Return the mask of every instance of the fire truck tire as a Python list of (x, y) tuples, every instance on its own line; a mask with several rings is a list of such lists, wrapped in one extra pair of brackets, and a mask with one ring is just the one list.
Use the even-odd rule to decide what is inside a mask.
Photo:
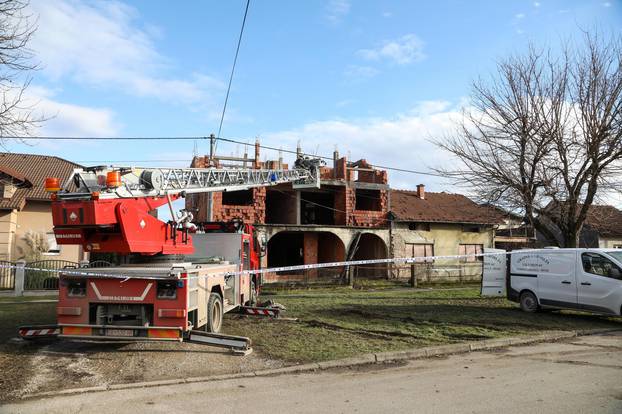
[(221, 298), (218, 293), (211, 293), (208, 301), (207, 310), (207, 318), (206, 331), (210, 332), (219, 333), (222, 323), (223, 315), (223, 303)]

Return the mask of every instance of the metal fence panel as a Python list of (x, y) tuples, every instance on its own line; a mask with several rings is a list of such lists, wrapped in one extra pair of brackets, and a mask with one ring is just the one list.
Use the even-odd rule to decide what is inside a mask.
[(13, 266), (16, 264), (11, 262), (5, 261), (0, 261), (0, 290), (15, 290), (15, 268), (11, 268), (7, 266)]
[(481, 281), (483, 268), (482, 262), (465, 263), (445, 264), (435, 263), (418, 263), (395, 266), (393, 272), (395, 277), (403, 279), (409, 279), (416, 278), (417, 283), (460, 283), (477, 282)]
[(43, 260), (26, 263), (26, 267), (24, 275), (24, 290), (58, 290), (59, 275), (58, 270), (69, 268), (75, 268), (79, 267), (79, 263), (65, 260)]

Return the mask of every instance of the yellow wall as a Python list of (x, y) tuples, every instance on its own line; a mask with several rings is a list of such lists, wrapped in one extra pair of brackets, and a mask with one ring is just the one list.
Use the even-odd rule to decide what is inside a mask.
[[(23, 239), (28, 230), (45, 234), (52, 232), (53, 227), (51, 209), (51, 204), (48, 202), (37, 202), (29, 201), (23, 210), (17, 212), (17, 222), (15, 236), (15, 242), (12, 247), (12, 254), (11, 260), (23, 259), (28, 254), (29, 250)], [(82, 260), (81, 246), (64, 245), (60, 246), (60, 254), (56, 255), (45, 255), (42, 259), (78, 261)]]
[[(490, 227), (482, 227), (479, 233), (469, 232), (463, 232), (461, 224), (430, 223), (430, 231), (409, 230), (408, 223), (395, 223), (393, 230), (393, 257), (412, 257), (412, 247), (408, 244), (434, 244), (434, 256), (459, 255), (459, 244), (480, 244), (487, 248), (494, 246), (494, 230)], [(450, 266), (465, 266), (459, 259), (438, 259), (434, 261), (434, 267)], [(393, 273), (398, 277), (409, 277), (410, 273), (409, 266), (402, 266)], [(467, 264), (468, 272), (476, 276), (479, 272), (480, 263)], [(448, 280), (457, 276), (458, 269), (455, 276), (450, 270), (444, 273)]]

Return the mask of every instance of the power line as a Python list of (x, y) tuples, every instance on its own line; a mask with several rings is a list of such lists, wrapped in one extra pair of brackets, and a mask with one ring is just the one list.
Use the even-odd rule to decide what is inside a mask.
[[(237, 46), (231, 71), (227, 90), (220, 121), (217, 136), (220, 136), (224, 119), (231, 88), (232, 82), (240, 48), (244, 29), (248, 11), (250, 3), (250, 0), (247, 0), (244, 15), (238, 40)], [(215, 147), (217, 149), (217, 142)]]
[[(126, 140), (163, 140), (169, 140), (173, 141), (180, 140), (210, 140), (209, 136), (181, 137), (64, 137), (42, 136), (27, 136), (23, 137), (17, 136), (5, 136), (0, 139), (35, 140), (48, 140), (52, 141), (73, 140), (117, 140), (121, 141)], [(431, 176), (445, 178), (452, 178), (451, 174), (443, 174), (413, 170), (376, 164), (370, 164), (371, 167), (385, 170)], [(220, 141), (242, 145), (253, 148), (255, 144), (251, 144), (247, 142), (235, 139), (220, 137), (215, 137), (216, 141)], [(274, 147), (261, 144), (258, 146), (263, 149), (297, 155), (297, 151)], [(310, 153), (302, 153), (301, 155), (333, 161), (333, 157), (315, 155)]]

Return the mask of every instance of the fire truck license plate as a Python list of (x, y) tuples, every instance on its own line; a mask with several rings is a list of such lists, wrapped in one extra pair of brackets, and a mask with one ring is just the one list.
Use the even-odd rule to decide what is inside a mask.
[(106, 332), (106, 336), (126, 337), (130, 337), (134, 336), (134, 332), (133, 330), (115, 329), (107, 329)]

